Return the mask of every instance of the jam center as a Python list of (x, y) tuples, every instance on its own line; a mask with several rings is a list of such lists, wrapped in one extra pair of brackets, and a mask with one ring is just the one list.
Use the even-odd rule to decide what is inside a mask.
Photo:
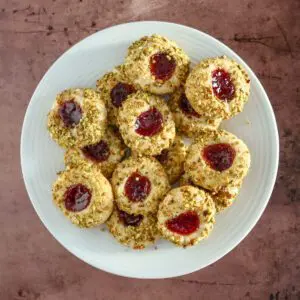
[(199, 217), (197, 213), (193, 211), (188, 211), (183, 213), (172, 219), (166, 221), (166, 225), (169, 230), (176, 233), (183, 235), (187, 235), (191, 234), (196, 231), (199, 227), (200, 226), (200, 222)]
[(80, 106), (74, 100), (70, 100), (68, 101), (67, 101), (62, 104), (61, 105), (59, 109), (59, 115), (61, 119), (66, 127), (72, 127), (78, 124), (80, 121), (82, 117), (82, 111)]
[(83, 210), (89, 205), (91, 198), (91, 193), (89, 189), (85, 186), (82, 184), (76, 184), (71, 186), (67, 189), (67, 190), (64, 195), (65, 208), (69, 211), (75, 212), (79, 212)]
[(151, 73), (155, 78), (156, 80), (160, 80), (165, 81), (171, 78), (175, 70), (176, 66), (176, 64), (175, 59), (168, 54), (166, 53), (161, 52), (155, 54), (150, 57), (150, 69)]
[(118, 212), (119, 216), (119, 219), (123, 222), (124, 226), (139, 226), (143, 219), (143, 216), (141, 215), (137, 215), (129, 214), (123, 211), (119, 210)]
[(193, 108), (188, 100), (185, 95), (186, 94), (182, 94), (179, 101), (179, 106), (182, 112), (189, 117), (194, 117), (199, 118), (200, 116)]
[(96, 162), (102, 162), (107, 160), (110, 154), (110, 150), (108, 145), (105, 141), (101, 140), (101, 141), (95, 144), (86, 146), (83, 148), (82, 149), (83, 152), (86, 157)]
[(129, 200), (130, 200), (134, 202), (139, 202), (144, 200), (149, 194), (151, 190), (151, 183), (148, 177), (140, 175), (137, 171), (131, 174), (131, 175), (127, 180), (125, 184), (125, 194)]
[(117, 83), (111, 91), (110, 95), (112, 104), (116, 107), (118, 108), (121, 107), (122, 104), (125, 99), (131, 94), (135, 92), (135, 90), (133, 86), (128, 84), (119, 82), (120, 83)]
[(162, 164), (165, 164), (166, 163), (168, 159), (168, 155), (169, 151), (167, 149), (163, 149), (165, 150), (162, 150), (161, 154), (160, 154), (156, 156), (155, 156), (158, 161)]
[(215, 96), (221, 100), (229, 102), (233, 99), (235, 92), (235, 87), (230, 77), (229, 73), (222, 69), (217, 69), (212, 72), (212, 86)]
[(221, 144), (216, 144), (210, 145), (205, 147), (203, 151), (203, 156), (205, 160), (211, 168), (217, 171), (223, 171), (231, 167), (233, 163), (236, 153), (233, 147), (229, 144), (223, 143), (219, 143)]
[(135, 123), (135, 132), (143, 136), (152, 136), (156, 134), (162, 130), (163, 124), (163, 118), (161, 113), (154, 107), (145, 112), (141, 113), (138, 117)]

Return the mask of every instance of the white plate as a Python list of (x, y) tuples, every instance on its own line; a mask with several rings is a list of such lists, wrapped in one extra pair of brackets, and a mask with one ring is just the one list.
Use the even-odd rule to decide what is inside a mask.
[[(71, 48), (54, 63), (45, 75), (34, 92), (27, 110), (23, 126), (21, 140), (21, 162), (24, 179), (29, 196), (36, 211), (43, 223), (56, 239), (74, 255), (97, 268), (113, 273), (129, 277), (146, 278), (162, 278), (178, 276), (198, 270), (216, 261), (238, 245), (254, 226), (264, 210), (270, 197), (275, 181), (278, 164), (278, 133), (273, 111), (265, 91), (255, 75), (242, 59), (225, 45), (208, 35), (194, 29), (176, 24), (160, 22), (137, 22), (115, 26), (93, 34)], [(140, 251), (133, 251), (118, 244), (108, 232), (102, 232), (98, 229), (81, 230), (72, 225), (52, 203), (51, 184), (55, 180), (57, 171), (63, 170), (63, 152), (50, 138), (46, 129), (46, 118), (57, 93), (67, 88), (76, 87), (94, 87), (97, 79), (116, 65), (122, 63), (128, 46), (136, 39), (155, 32), (176, 41), (188, 54), (194, 64), (203, 58), (224, 55), (231, 57), (243, 65), (249, 73), (251, 80), (251, 94), (250, 99), (243, 112), (226, 123), (224, 127), (245, 141), (250, 149), (252, 160), (252, 166), (236, 202), (230, 209), (217, 216), (215, 228), (210, 237), (196, 246), (186, 249), (177, 248), (167, 241), (159, 241), (157, 249), (151, 248)]]

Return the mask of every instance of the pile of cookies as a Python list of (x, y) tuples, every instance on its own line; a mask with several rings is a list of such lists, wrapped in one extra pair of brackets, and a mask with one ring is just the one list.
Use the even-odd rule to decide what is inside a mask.
[[(141, 38), (130, 46), (124, 62), (98, 80), (96, 90), (89, 88), (65, 90), (57, 96), (53, 107), (48, 116), (48, 129), (53, 140), (65, 149), (65, 170), (60, 173), (52, 188), (54, 202), (71, 222), (80, 227), (87, 228), (106, 223), (113, 236), (121, 243), (135, 249), (142, 249), (162, 237), (182, 247), (193, 245), (209, 235), (213, 229), (216, 214), (231, 205), (236, 197), (250, 166), (250, 153), (244, 142), (234, 135), (218, 128), (222, 121), (230, 118), (241, 112), (249, 97), (250, 81), (242, 66), (227, 57), (208, 58), (201, 61), (190, 71), (190, 61), (188, 55), (174, 42), (156, 34)], [(192, 141), (188, 148), (183, 140), (186, 136)]]

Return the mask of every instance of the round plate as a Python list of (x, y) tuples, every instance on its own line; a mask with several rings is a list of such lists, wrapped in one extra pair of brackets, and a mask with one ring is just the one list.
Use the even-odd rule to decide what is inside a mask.
[[(36, 211), (43, 223), (56, 239), (73, 254), (94, 267), (119, 275), (141, 278), (162, 278), (178, 276), (198, 270), (216, 261), (238, 245), (254, 226), (264, 210), (270, 197), (275, 181), (278, 165), (278, 133), (275, 118), (268, 97), (256, 76), (240, 57), (222, 43), (208, 35), (194, 29), (176, 24), (160, 22), (137, 22), (115, 26), (96, 33), (81, 41), (66, 52), (52, 65), (35, 90), (27, 110), (23, 126), (21, 140), (21, 161), (24, 180), (29, 196)], [(109, 233), (95, 228), (83, 230), (72, 225), (52, 203), (51, 186), (56, 178), (57, 172), (63, 169), (63, 150), (51, 140), (46, 128), (47, 114), (51, 108), (57, 93), (67, 88), (82, 87), (95, 87), (96, 80), (115, 66), (123, 62), (127, 48), (133, 42), (142, 36), (157, 33), (176, 41), (188, 54), (193, 64), (204, 58), (225, 55), (234, 59), (245, 67), (251, 78), (251, 96), (243, 112), (236, 117), (224, 123), (224, 127), (245, 141), (251, 151), (252, 163), (251, 170), (245, 180), (237, 200), (232, 207), (216, 217), (215, 229), (209, 237), (196, 246), (185, 249), (181, 249), (166, 241), (159, 241), (156, 248), (151, 247), (141, 251), (135, 251), (124, 247), (117, 243)]]

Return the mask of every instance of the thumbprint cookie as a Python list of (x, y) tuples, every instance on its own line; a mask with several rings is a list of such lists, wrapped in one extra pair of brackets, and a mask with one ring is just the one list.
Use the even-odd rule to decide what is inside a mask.
[(144, 37), (134, 43), (129, 47), (127, 56), (125, 60), (125, 71), (128, 77), (137, 89), (139, 89), (159, 95), (174, 92), (176, 88), (177, 88), (185, 82), (189, 69), (189, 58), (181, 48), (174, 42), (166, 38), (156, 34)]

